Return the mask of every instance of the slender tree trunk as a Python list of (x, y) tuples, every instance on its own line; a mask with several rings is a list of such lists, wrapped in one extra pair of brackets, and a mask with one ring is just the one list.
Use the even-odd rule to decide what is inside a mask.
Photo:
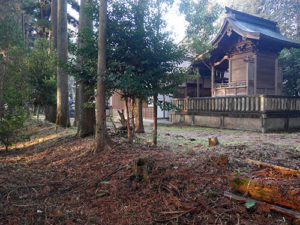
[(137, 108), (136, 125), (136, 133), (144, 133), (145, 131), (144, 132), (143, 117), (143, 103), (141, 99), (137, 99)]
[[(77, 126), (79, 121), (79, 112), (80, 114), (79, 109), (80, 111), (79, 106), (79, 86), (78, 82), (76, 82), (75, 93), (75, 110), (74, 121), (73, 126)], [(78, 129), (77, 132), (78, 134)]]
[(109, 147), (110, 140), (106, 132), (106, 113), (105, 94), (105, 90), (104, 81), (106, 70), (106, 39), (107, 17), (107, 0), (100, 0), (99, 17), (99, 26), (98, 49), (98, 57), (97, 80), (97, 84), (96, 107), (96, 125), (95, 146), (95, 150), (100, 151), (105, 150), (106, 147)]
[(46, 105), (45, 108), (45, 120), (50, 122), (55, 123), (56, 119), (56, 106), (54, 105)]
[(135, 103), (135, 99), (133, 97), (131, 100), (131, 118), (132, 130), (131, 135), (132, 133), (132, 139), (134, 138), (135, 132), (134, 134), (135, 130), (135, 121), (134, 119), (135, 115), (134, 117), (135, 106), (134, 108)]
[[(56, 124), (61, 126), (66, 127), (70, 126), (69, 115), (69, 111), (68, 88), (68, 76), (64, 70), (61, 65), (58, 65), (57, 74), (57, 113)], [(57, 52), (59, 64), (66, 63), (67, 61), (68, 48), (67, 25), (67, 4), (66, 0), (58, 0), (57, 9)]]
[[(79, 96), (78, 111), (79, 115), (77, 135), (80, 137), (83, 137), (94, 134), (95, 130), (95, 120), (96, 122), (95, 113), (95, 109), (94, 105), (91, 105), (92, 99), (94, 98), (93, 94), (93, 90), (90, 86), (83, 83), (80, 83), (79, 88), (79, 92), (78, 90)], [(106, 114), (104, 117), (106, 118)]]
[[(57, 0), (52, 0), (51, 5), (51, 30), (49, 33), (50, 51), (52, 50), (56, 50), (57, 46)], [(44, 111), (45, 116), (45, 120), (50, 122), (55, 123), (56, 121), (57, 109), (56, 104), (45, 105), (45, 113)], [(42, 5), (41, 7), (41, 19), (44, 19), (43, 9)], [(45, 27), (43, 27), (43, 38), (45, 34)], [(41, 1), (41, 4), (43, 3), (42, 2), (45, 3), (45, 1)]]
[[(78, 125), (77, 135), (80, 137), (84, 137), (93, 134), (95, 130), (95, 107), (91, 107), (89, 104), (94, 97), (93, 86), (81, 81), (78, 86), (78, 89), (76, 89), (77, 96), (76, 103), (77, 109), (74, 111), (77, 113)], [(79, 29), (79, 34), (82, 34), (83, 31), (90, 28), (91, 32), (93, 28), (92, 21), (86, 13), (86, 9), (87, 5), (91, 3), (91, 0), (81, 0), (80, 8)], [(78, 42), (78, 48), (80, 49), (85, 47), (85, 44), (79, 35)], [(79, 62), (80, 64), (84, 62), (84, 58), (80, 57)]]
[(40, 0), (40, 10), (42, 25), (42, 27), (40, 31), (40, 37), (43, 38), (46, 36), (46, 28), (44, 22), (43, 23), (44, 18), (44, 14), (45, 0)]
[(52, 38), (53, 49), (57, 50), (57, 0), (52, 0), (51, 7), (51, 25), (52, 33), (51, 38), (52, 36), (51, 40)]
[(125, 111), (127, 120), (126, 121), (127, 126), (128, 142), (131, 143), (132, 143), (132, 139), (133, 141), (130, 125), (130, 116), (128, 102), (129, 100), (126, 96), (125, 101)]
[(55, 123), (56, 121), (57, 109), (56, 105), (46, 105), (45, 108), (45, 120), (50, 122)]
[(157, 145), (157, 104), (158, 98), (156, 94), (154, 97), (154, 102), (153, 106), (154, 104), (153, 111), (153, 132), (152, 141), (152, 145), (155, 146)]
[(4, 115), (4, 108), (5, 110), (4, 106), (5, 102), (4, 101), (4, 92), (5, 94), (4, 86), (4, 82), (6, 78), (5, 79), (6, 73), (6, 67), (4, 62), (3, 64), (1, 59), (0, 64), (0, 120)]
[(36, 114), (37, 118), (38, 123), (39, 121), (40, 109), (40, 105), (37, 106), (37, 112)]
[(296, 37), (299, 41), (300, 39), (300, 4), (297, 5), (299, 5), (298, 8), (296, 18)]

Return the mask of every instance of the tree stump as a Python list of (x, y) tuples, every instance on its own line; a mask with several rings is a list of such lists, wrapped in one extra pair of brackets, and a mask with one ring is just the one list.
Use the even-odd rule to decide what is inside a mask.
[(208, 138), (209, 144), (210, 147), (219, 145), (219, 142), (217, 137), (211, 137), (213, 138)]
[(131, 177), (132, 179), (136, 179), (139, 181), (144, 181), (149, 182), (149, 175), (152, 171), (153, 165), (153, 161), (147, 158), (140, 158), (134, 163), (133, 172), (133, 173)]

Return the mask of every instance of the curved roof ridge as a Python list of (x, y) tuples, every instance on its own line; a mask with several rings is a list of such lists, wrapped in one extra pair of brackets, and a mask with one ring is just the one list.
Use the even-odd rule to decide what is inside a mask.
[(256, 16), (246, 13), (232, 9), (228, 7), (225, 7), (227, 17), (231, 17), (236, 19), (239, 20), (262, 26), (279, 32), (278, 26), (277, 22), (273, 21), (260, 17)]

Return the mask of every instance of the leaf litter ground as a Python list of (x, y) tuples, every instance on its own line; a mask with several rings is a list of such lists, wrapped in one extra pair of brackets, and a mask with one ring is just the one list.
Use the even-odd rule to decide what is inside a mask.
[[(300, 154), (296, 146), (278, 145), (269, 143), (247, 142), (241, 144), (240, 140), (210, 148), (201, 143), (192, 144), (188, 143), (186, 148), (176, 142), (168, 143), (168, 139), (156, 148), (137, 143), (132, 145), (120, 141), (120, 136), (114, 136), (115, 146), (111, 151), (92, 153), (93, 137), (75, 138), (75, 129), (57, 129), (51, 124), (44, 123), (39, 125), (35, 124), (30, 128), (30, 132), (34, 133), (30, 141), (18, 144), (7, 152), (1, 150), (0, 157), (0, 224), (141, 224), (288, 224), (292, 219), (284, 215), (268, 211), (257, 205), (247, 209), (245, 205), (229, 199), (223, 196), (224, 191), (232, 191), (228, 184), (228, 176), (234, 172), (244, 172), (256, 170), (244, 160), (248, 158), (286, 166), (295, 169), (299, 169)], [(148, 158), (152, 166), (148, 181), (141, 181), (132, 178), (134, 163), (140, 158)], [(159, 131), (175, 141), (178, 129), (182, 136), (188, 135), (182, 129), (174, 127), (164, 127)], [(208, 130), (213, 134), (222, 134), (222, 130)], [(204, 139), (209, 131), (205, 129), (201, 131)], [(247, 132), (240, 132), (236, 137), (247, 136)], [(261, 134), (255, 133), (258, 138)]]

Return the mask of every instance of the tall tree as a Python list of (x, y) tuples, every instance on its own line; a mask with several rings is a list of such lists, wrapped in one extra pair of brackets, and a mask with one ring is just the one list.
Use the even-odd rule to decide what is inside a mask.
[(142, 98), (138, 98), (136, 102), (137, 108), (136, 125), (136, 133), (143, 133), (145, 132), (144, 128), (143, 119), (143, 102)]
[(158, 134), (157, 129), (157, 110), (160, 103), (158, 100), (158, 95), (160, 94), (164, 95), (169, 94), (174, 92), (178, 85), (182, 84), (185, 78), (181, 70), (178, 66), (183, 58), (183, 51), (175, 45), (169, 37), (169, 34), (162, 31), (165, 25), (165, 21), (163, 19), (163, 13), (162, 9), (164, 4), (168, 3), (172, 3), (172, 1), (165, 0), (157, 0), (153, 2), (154, 9), (154, 17), (152, 21), (152, 31), (153, 37), (151, 40), (151, 48), (150, 63), (152, 68), (147, 76), (148, 78), (147, 82), (149, 82), (149, 93), (153, 97), (153, 101), (154, 109), (153, 116), (152, 145), (157, 146), (157, 138)]
[[(113, 33), (109, 36), (110, 40), (109, 45), (110, 54), (109, 67), (109, 71), (113, 78), (115, 89), (120, 90), (122, 96), (125, 100), (126, 106), (128, 140), (131, 141), (133, 133), (130, 128), (129, 117), (129, 106), (128, 101), (137, 98), (147, 99), (162, 93), (167, 94), (172, 93), (174, 87), (182, 83), (182, 76), (177, 76), (176, 63), (180, 60), (183, 55), (181, 50), (174, 44), (167, 33), (162, 32), (165, 24), (163, 20), (163, 16), (159, 8), (166, 8), (164, 4), (170, 1), (145, 1), (141, 0), (137, 1), (134, 0), (130, 1), (127, 0), (123, 5), (123, 1), (113, 2), (112, 7), (114, 14), (110, 15), (112, 20), (109, 31)], [(156, 100), (156, 108), (159, 103)], [(134, 127), (134, 125), (131, 120), (131, 126)]]
[(53, 47), (53, 49), (57, 50), (57, 0), (52, 0), (51, 7), (51, 28), (52, 32), (51, 36)]
[(203, 53), (211, 48), (208, 42), (211, 39), (218, 29), (215, 23), (219, 16), (222, 10), (219, 4), (213, 4), (208, 0), (192, 1), (194, 0), (182, 0), (180, 4), (180, 12), (184, 15), (187, 22), (186, 37), (182, 43), (186, 48), (191, 55), (196, 56)]
[(13, 0), (9, 1), (1, 1), (0, 8), (0, 88), (0, 141), (6, 148), (8, 151), (8, 146), (15, 142), (20, 141), (20, 130), (24, 125), (26, 114), (24, 108), (28, 100), (28, 92), (27, 80), (24, 73), (24, 62), (23, 60), (26, 53), (24, 46), (22, 34), (22, 20), (21, 1), (17, 0)]
[[(263, 16), (267, 17), (268, 16), (264, 13), (265, 9), (265, 5), (268, 0), (228, 0), (228, 6), (235, 9), (255, 15)], [(272, 1), (274, 0), (269, 0)]]
[[(78, 130), (77, 132), (78, 136), (83, 137), (94, 133), (95, 115), (95, 109), (93, 104), (91, 103), (94, 98), (94, 85), (87, 80), (81, 79), (79, 80), (78, 95), (78, 103), (76, 103), (78, 107)], [(81, 0), (80, 9), (79, 27), (78, 46), (78, 50), (79, 52), (83, 50), (87, 47), (87, 41), (84, 36), (84, 34), (93, 34), (93, 26), (92, 19), (91, 15), (87, 15), (87, 6), (91, 4), (91, 0)], [(79, 54), (78, 59), (79, 66), (84, 66), (87, 62), (88, 59)]]
[(67, 21), (67, 4), (66, 0), (58, 0), (57, 15), (57, 53), (59, 64), (57, 70), (57, 113), (56, 124), (57, 124), (63, 127), (67, 127), (70, 126), (69, 115), (69, 111), (68, 88), (68, 74), (64, 71), (63, 64), (67, 63), (68, 53), (68, 44)]
[(265, 0), (264, 4), (263, 6), (264, 10), (263, 14), (269, 19), (273, 20), (277, 22), (280, 28), (281, 33), (290, 38), (295, 38), (297, 35), (297, 18), (299, 18), (300, 14), (300, 2), (297, 0), (287, 0), (283, 1), (277, 0)]
[[(54, 52), (49, 51), (49, 41), (43, 38), (41, 38), (35, 42), (34, 47), (30, 49), (27, 55), (23, 58), (24, 62), (23, 71), (26, 75), (29, 86), (29, 96), (31, 100), (30, 103), (39, 108), (42, 107), (55, 105), (56, 101), (56, 80), (55, 73), (56, 69), (55, 58), (56, 58)], [(45, 113), (45, 117), (50, 115)], [(50, 117), (46, 119), (50, 122)], [(49, 110), (49, 107), (45, 109)]]
[(104, 82), (106, 75), (106, 40), (107, 18), (107, 0), (100, 0), (99, 15), (99, 25), (98, 48), (98, 58), (97, 79), (97, 83), (96, 106), (96, 123), (95, 146), (95, 150), (100, 151), (105, 150), (105, 148), (109, 147), (110, 141), (106, 129), (106, 112), (105, 91), (105, 87)]

